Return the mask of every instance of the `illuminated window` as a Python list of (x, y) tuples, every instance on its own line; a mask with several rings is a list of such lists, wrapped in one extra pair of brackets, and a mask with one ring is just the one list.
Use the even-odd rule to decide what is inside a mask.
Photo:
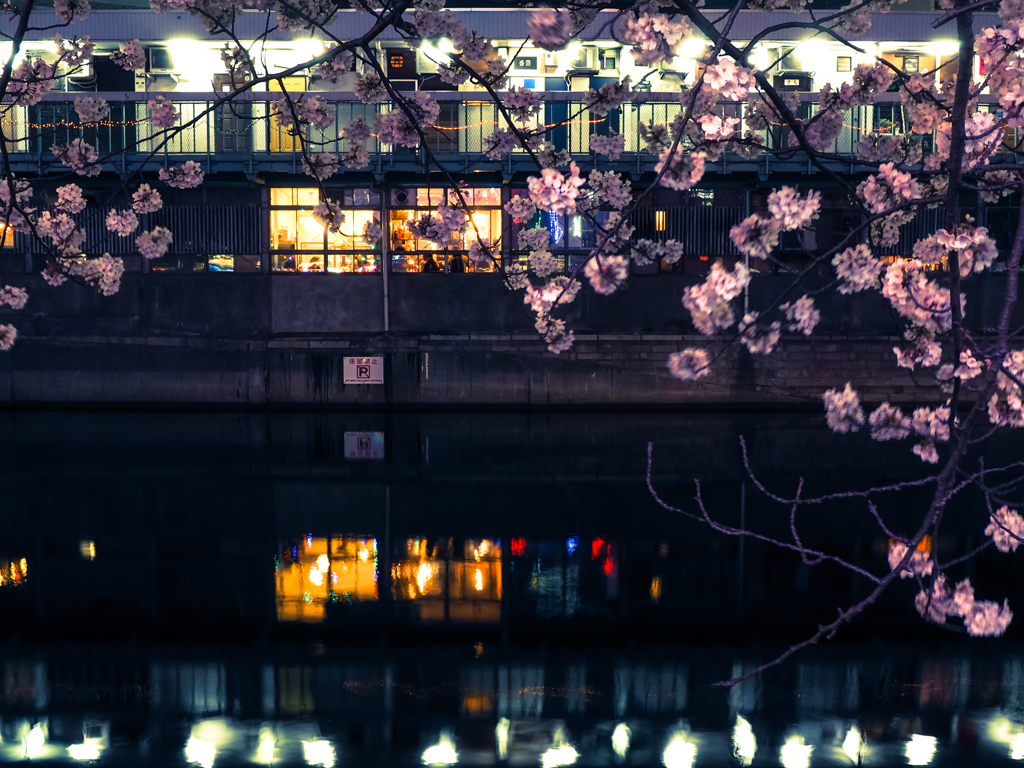
[(489, 272), (494, 270), (492, 263), (476, 263), (468, 258), (469, 249), (478, 236), (489, 242), (500, 241), (502, 230), (501, 189), (497, 188), (461, 189), (461, 196), (470, 212), (471, 222), (463, 236), (454, 235), (450, 243), (438, 244), (416, 236), (409, 228), (410, 223), (419, 221), (425, 215), (436, 215), (437, 206), (447, 200), (454, 204), (460, 201), (453, 191), (440, 188), (402, 188), (391, 190), (389, 231), (393, 272), (437, 272), (442, 273)]
[(379, 195), (367, 189), (354, 189), (326, 190), (327, 198), (339, 204), (345, 219), (338, 232), (330, 232), (313, 216), (313, 208), (321, 201), (318, 188), (272, 188), (271, 193), (270, 230), (270, 246), (273, 253), (273, 267), (275, 271), (296, 272), (372, 273), (380, 270), (380, 242), (368, 242), (364, 236), (368, 224), (374, 222), (379, 226)]
[(836, 68), (837, 72), (842, 73), (847, 73), (852, 72), (852, 57), (846, 56), (838, 56)]
[(664, 232), (667, 228), (667, 212), (663, 210), (655, 210), (655, 230), (658, 232)]

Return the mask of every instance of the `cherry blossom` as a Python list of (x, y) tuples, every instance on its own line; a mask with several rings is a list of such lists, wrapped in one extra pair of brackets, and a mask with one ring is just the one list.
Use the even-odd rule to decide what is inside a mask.
[(346, 218), (339, 204), (334, 200), (327, 199), (320, 201), (317, 205), (312, 208), (312, 214), (315, 220), (330, 233), (335, 234), (340, 232)]
[(955, 370), (953, 375), (963, 380), (969, 380), (974, 378), (982, 373), (985, 367), (983, 363), (975, 359), (972, 353), (968, 348), (961, 351), (959, 358), (960, 365)]
[(365, 104), (377, 103), (386, 99), (388, 94), (384, 85), (379, 75), (374, 72), (368, 72), (358, 79), (353, 88), (355, 95)]
[(716, 330), (728, 328), (736, 322), (731, 306), (731, 301), (740, 295), (750, 280), (750, 272), (743, 263), (737, 263), (731, 271), (725, 269), (720, 262), (715, 262), (704, 283), (686, 288), (682, 300), (684, 307), (690, 312), (692, 321), (699, 332), (705, 335), (712, 335)]
[(173, 127), (180, 116), (171, 101), (160, 95), (156, 99), (152, 99), (146, 102), (151, 114), (151, 120), (154, 126), (161, 129), (167, 129)]
[(900, 440), (910, 435), (912, 430), (911, 419), (903, 414), (900, 408), (884, 402), (870, 415), (868, 420), (871, 430), (871, 438), (878, 441)]
[[(927, 576), (933, 572), (934, 564), (928, 551), (915, 550), (907, 563), (900, 571), (900, 578), (904, 579), (913, 576)], [(907, 545), (901, 542), (893, 542), (890, 546), (888, 554), (888, 560), (891, 570), (895, 570), (903, 560), (907, 553), (908, 549)]]
[(768, 218), (754, 213), (739, 224), (731, 228), (729, 235), (734, 244), (740, 252), (751, 257), (767, 259), (778, 244), (780, 227), (779, 221), (774, 218)]
[(85, 19), (89, 14), (91, 10), (91, 6), (88, 0), (54, 0), (54, 10), (57, 16), (65, 23), (71, 23), (72, 21)]
[(1024, 351), (1017, 350), (1008, 353), (1004, 359), (1002, 367), (996, 378), (997, 390), (990, 398), (988, 409), (991, 423), (998, 426), (1024, 427), (1024, 394), (1017, 382), (1024, 381)]
[(541, 100), (540, 94), (526, 88), (511, 86), (503, 99), (503, 103), (517, 121), (524, 122), (528, 120), (539, 113)]
[(307, 96), (298, 103), (298, 111), (301, 119), (320, 130), (326, 129), (334, 123), (334, 111), (331, 105), (318, 96)]
[(576, 209), (576, 203), (579, 187), (583, 185), (584, 181), (579, 175), (579, 169), (574, 161), (570, 167), (570, 173), (565, 176), (553, 168), (546, 168), (542, 170), (541, 177), (529, 177), (528, 182), (530, 197), (539, 209), (552, 211), (556, 213), (574, 213)]
[(737, 101), (747, 98), (750, 89), (754, 87), (755, 83), (752, 71), (739, 65), (731, 58), (723, 57), (705, 69), (704, 81), (708, 86), (719, 92), (723, 98), (733, 101)]
[(693, 187), (702, 179), (705, 169), (705, 160), (707, 153), (703, 151), (689, 152), (677, 147), (674, 151), (670, 148), (663, 150), (655, 167), (655, 171), (660, 175), (660, 182), (663, 186), (680, 191), (684, 191)]
[(545, 248), (541, 248), (532, 252), (528, 259), (529, 269), (539, 277), (544, 278), (558, 272), (561, 268), (560, 260), (554, 256)]
[(98, 161), (98, 154), (94, 147), (80, 138), (75, 138), (66, 146), (55, 145), (51, 147), (52, 154), (59, 159), (62, 164), (70, 168), (77, 174), (83, 176), (97, 176), (102, 172), (102, 167)]
[(145, 50), (138, 39), (123, 43), (120, 51), (116, 51), (110, 55), (110, 60), (126, 71), (140, 71), (146, 69), (146, 57)]
[(132, 196), (132, 208), (134, 212), (141, 215), (155, 212), (160, 210), (163, 204), (161, 195), (156, 191), (151, 188), (149, 184), (142, 184), (139, 188)]
[(621, 134), (610, 133), (608, 136), (597, 135), (591, 136), (590, 141), (591, 150), (596, 153), (605, 155), (614, 160), (620, 157), (625, 148), (625, 136)]
[(609, 171), (603, 173), (595, 169), (590, 172), (588, 179), (591, 187), (597, 194), (601, 200), (607, 203), (614, 209), (621, 210), (632, 200), (632, 191), (628, 183), (623, 180), (617, 173)]
[(0, 351), (9, 351), (13, 346), (17, 337), (17, 330), (13, 325), (7, 324), (0, 324)]
[(505, 204), (504, 209), (511, 217), (524, 221), (531, 219), (537, 213), (537, 208), (532, 199), (523, 197), (517, 194), (512, 196), (509, 202)]
[(882, 263), (872, 255), (867, 245), (860, 244), (851, 248), (847, 248), (833, 258), (832, 263), (835, 267), (841, 283), (838, 289), (841, 294), (849, 294), (873, 288), (877, 289), (881, 287), (880, 275), (882, 267)]
[(818, 217), (821, 195), (816, 191), (809, 192), (805, 198), (801, 199), (797, 191), (789, 187), (784, 187), (779, 190), (775, 190), (768, 196), (768, 209), (774, 219), (778, 221), (782, 230), (795, 230), (803, 227)]
[(595, 256), (588, 261), (584, 268), (584, 274), (590, 280), (591, 286), (597, 294), (609, 295), (622, 287), (628, 276), (629, 261), (626, 257), (618, 256)]
[(527, 21), (530, 37), (536, 46), (549, 51), (559, 50), (565, 47), (572, 30), (572, 20), (567, 11), (558, 11), (548, 8), (543, 8), (535, 11), (531, 14)]
[(28, 300), (28, 294), (24, 289), (7, 285), (0, 291), (0, 307), (5, 304), (9, 306), (14, 310), (19, 311), (24, 308)]
[(996, 548), (1005, 553), (1017, 550), (1024, 536), (1024, 519), (1017, 512), (1004, 505), (990, 516), (990, 522), (983, 533), (993, 538)]
[(86, 208), (87, 203), (82, 194), (81, 188), (74, 184), (69, 184), (57, 188), (58, 199), (53, 208), (59, 212), (65, 212), (71, 214), (78, 213)]
[(371, 219), (364, 224), (364, 229), (362, 235), (363, 241), (371, 245), (380, 241), (383, 237), (383, 230), (379, 222), (375, 219)]
[(143, 232), (136, 240), (136, 246), (140, 254), (147, 259), (151, 260), (161, 257), (166, 254), (173, 240), (172, 234), (167, 228), (157, 226), (151, 232)]
[(109, 113), (110, 107), (104, 98), (81, 97), (75, 98), (74, 107), (82, 123), (97, 123), (105, 119)]
[(864, 415), (857, 393), (848, 381), (843, 390), (829, 389), (823, 395), (829, 428), (838, 433), (857, 432), (864, 425)]
[(320, 77), (333, 83), (337, 83), (341, 76), (353, 69), (355, 59), (351, 51), (340, 49), (336, 44), (331, 44), (328, 48), (326, 52), (333, 55), (325, 62), (319, 65), (318, 70)]
[(305, 156), (302, 159), (303, 170), (305, 174), (313, 177), (319, 180), (324, 180), (329, 178), (338, 172), (339, 164), (338, 156), (331, 153), (321, 153)]
[(735, 132), (735, 128), (741, 121), (737, 118), (728, 117), (724, 118), (711, 114), (704, 114), (697, 120), (704, 133), (705, 139), (709, 141), (722, 141), (730, 139)]
[(190, 189), (198, 186), (204, 181), (204, 174), (199, 163), (194, 161), (186, 161), (182, 166), (173, 166), (168, 169), (160, 168), (158, 178), (172, 187), (182, 189)]
[(15, 105), (22, 106), (30, 106), (39, 103), (45, 95), (52, 90), (55, 80), (55, 68), (39, 58), (33, 60), (25, 59), (14, 69), (7, 87), (7, 93)]
[(770, 354), (780, 338), (781, 321), (774, 321), (767, 327), (758, 325), (756, 321), (758, 317), (757, 311), (745, 314), (739, 328), (741, 334), (740, 340), (751, 354)]
[(346, 124), (345, 128), (341, 132), (339, 136), (351, 142), (362, 143), (368, 140), (372, 134), (371, 128), (364, 122), (362, 118), (356, 118)]
[(630, 88), (630, 77), (626, 76), (621, 82), (608, 83), (596, 89), (590, 89), (585, 98), (585, 104), (592, 114), (604, 116), (628, 100), (632, 95)]
[(779, 306), (780, 310), (785, 312), (787, 320), (789, 321), (788, 330), (800, 332), (808, 336), (812, 334), (814, 329), (820, 320), (820, 311), (815, 308), (813, 299), (805, 295), (793, 303), (788, 302)]
[(965, 624), (969, 635), (976, 637), (983, 636), (1002, 636), (1012, 620), (1013, 614), (1008, 605), (1008, 600), (1001, 606), (993, 602), (983, 601), (974, 603), (971, 611), (965, 618)]
[(108, 212), (105, 223), (108, 230), (115, 233), (121, 237), (126, 237), (133, 233), (138, 227), (138, 219), (133, 211), (129, 209), (118, 211), (113, 209)]
[(676, 49), (683, 38), (690, 34), (690, 27), (683, 21), (673, 21), (661, 14), (643, 14), (639, 18), (627, 17), (627, 26), (623, 34), (625, 40), (634, 44), (631, 53), (637, 65), (647, 66), (671, 59), (676, 55)]
[(688, 348), (670, 355), (668, 361), (667, 366), (670, 372), (674, 377), (683, 381), (692, 381), (710, 374), (710, 364), (707, 354), (704, 350), (693, 348)]

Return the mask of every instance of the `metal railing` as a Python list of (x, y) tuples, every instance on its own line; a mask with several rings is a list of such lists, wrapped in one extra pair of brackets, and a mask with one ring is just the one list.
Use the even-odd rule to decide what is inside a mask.
[[(53, 94), (32, 107), (7, 107), (3, 120), (15, 160), (32, 155), (39, 166), (55, 163), (50, 149), (80, 137), (97, 148), (100, 156), (116, 166), (150, 155), (164, 164), (189, 158), (254, 163), (290, 160), (299, 170), (300, 142), (271, 115), (271, 96), (259, 93), (242, 94), (236, 101), (217, 106), (216, 97), (200, 98), (201, 94), (180, 94), (174, 103), (181, 116), (177, 129), (157, 131), (148, 120), (147, 93), (110, 95), (111, 112), (99, 125), (81, 125), (74, 109), (73, 94)], [(671, 121), (682, 108), (674, 94), (646, 94), (604, 116), (591, 115), (580, 94), (545, 93), (542, 112), (534, 118), (533, 127), (545, 126), (551, 143), (577, 157), (591, 155), (591, 137), (615, 132), (625, 136), (625, 158), (639, 165), (656, 161), (656, 156), (646, 151), (637, 126)], [(459, 93), (432, 93), (442, 108), (436, 124), (425, 127), (425, 149), (438, 156), (468, 165), (482, 160), (487, 138), (505, 123), (499, 109), (485, 94)], [(864, 135), (902, 130), (907, 123), (897, 94), (882, 94), (875, 104), (854, 108), (846, 117), (842, 131), (826, 151), (840, 161), (855, 160), (858, 143)], [(376, 114), (391, 111), (393, 104), (364, 105), (348, 93), (317, 93), (333, 111), (333, 121), (322, 129), (307, 128), (303, 138), (312, 152), (340, 152), (345, 146), (339, 135), (348, 122), (358, 117), (372, 127)], [(381, 144), (371, 137), (366, 147), (374, 164), (421, 160), (423, 149), (413, 150)], [(769, 150), (788, 150), (792, 131), (781, 124), (757, 132)], [(816, 94), (802, 94), (801, 116), (809, 117), (817, 111)], [(724, 104), (726, 114), (744, 120), (748, 106), (744, 102)], [(1016, 131), (1010, 131), (1003, 145), (1009, 152), (1016, 146)], [(776, 161), (764, 153), (755, 161), (767, 166)], [(725, 153), (723, 163), (739, 161), (736, 155)], [(502, 162), (524, 157), (526, 152), (518, 151)]]

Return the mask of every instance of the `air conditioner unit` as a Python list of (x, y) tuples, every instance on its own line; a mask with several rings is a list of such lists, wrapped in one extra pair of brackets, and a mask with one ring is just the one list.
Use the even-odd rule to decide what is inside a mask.
[(164, 47), (153, 47), (147, 49), (148, 65), (147, 72), (152, 75), (173, 75), (177, 74), (173, 59), (168, 49)]
[(66, 75), (72, 82), (92, 82), (95, 78), (95, 74), (91, 60), (69, 68), (65, 62), (64, 67)]
[(569, 68), (575, 70), (584, 70), (597, 69), (597, 58), (598, 50), (596, 46), (583, 46), (575, 58), (569, 63)]

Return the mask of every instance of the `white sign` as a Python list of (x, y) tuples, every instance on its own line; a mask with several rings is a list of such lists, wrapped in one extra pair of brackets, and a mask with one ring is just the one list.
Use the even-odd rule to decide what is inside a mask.
[(345, 357), (343, 368), (343, 384), (384, 384), (384, 357)]
[(384, 459), (384, 436), (382, 432), (344, 432), (344, 450), (346, 459)]

